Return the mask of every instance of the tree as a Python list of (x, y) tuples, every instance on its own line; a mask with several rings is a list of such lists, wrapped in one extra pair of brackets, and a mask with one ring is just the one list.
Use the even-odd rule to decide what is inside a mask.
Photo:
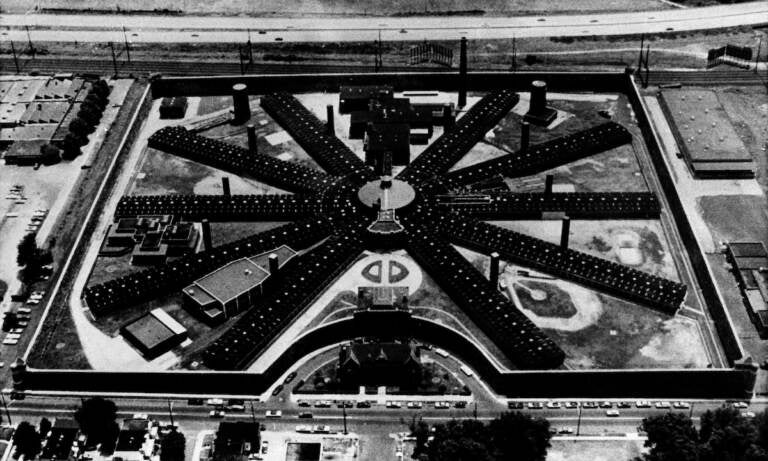
[(186, 441), (183, 433), (177, 431), (175, 427), (171, 432), (162, 439), (161, 444), (160, 461), (184, 461), (185, 457), (185, 445)]
[(38, 249), (36, 241), (36, 234), (32, 233), (24, 235), (17, 247), (18, 252), (17, 257), (17, 264), (20, 266), (26, 266), (31, 261), (36, 258), (39, 250)]
[(645, 457), (646, 461), (697, 461), (697, 446), (698, 436), (690, 418), (686, 415), (678, 413), (666, 413), (666, 414), (649, 417), (643, 420), (641, 427), (647, 434), (646, 447), (650, 448), (650, 452)]
[(107, 103), (107, 99), (98, 95), (96, 93), (90, 92), (83, 101), (93, 105), (103, 112), (106, 107)]
[(701, 427), (699, 432), (700, 448), (700, 461), (742, 460), (748, 453), (757, 454), (760, 450), (755, 444), (757, 437), (758, 431), (755, 425), (750, 419), (743, 417), (737, 409), (731, 408), (720, 408), (714, 411), (708, 411), (701, 417)]
[(86, 136), (92, 132), (94, 127), (88, 123), (83, 119), (79, 117), (75, 117), (70, 123), (69, 127), (69, 131), (74, 134), (82, 136)]
[(51, 165), (60, 162), (60, 149), (50, 143), (46, 143), (40, 147), (41, 159), (42, 163), (47, 165)]
[(34, 459), (40, 451), (41, 447), (41, 443), (40, 436), (33, 425), (26, 421), (24, 421), (19, 424), (14, 433), (13, 438), (13, 442), (15, 446), (15, 452), (14, 457), (18, 458), (19, 455), (23, 455), (27, 459)]
[(45, 438), (49, 431), (51, 430), (52, 426), (51, 422), (45, 417), (44, 417), (40, 420), (39, 425), (39, 433), (41, 437), (41, 438)]
[(83, 102), (80, 107), (80, 109), (77, 114), (77, 117), (81, 118), (91, 125), (97, 125), (101, 117), (102, 113), (97, 106), (87, 102)]
[(72, 160), (77, 157), (81, 154), (81, 144), (79, 139), (74, 133), (70, 132), (65, 136), (62, 142), (62, 146), (63, 150), (62, 154), (62, 158), (66, 160)]
[(117, 437), (114, 430), (117, 425), (115, 421), (117, 414), (117, 406), (113, 401), (107, 400), (100, 397), (95, 397), (83, 401), (81, 406), (75, 410), (74, 417), (78, 424), (81, 431), (87, 436), (89, 445), (104, 444), (108, 449), (110, 444), (114, 445), (113, 435)]
[(106, 81), (102, 80), (98, 80), (94, 82), (93, 81), (92, 86), (90, 91), (98, 95), (103, 98), (107, 98), (110, 92), (110, 88)]
[(489, 440), (487, 428), (484, 423), (476, 420), (466, 419), (464, 420), (452, 420), (445, 424), (439, 424), (434, 427), (433, 434), (434, 438), (430, 441), (427, 452), (429, 461), (493, 461), (488, 449)]
[(545, 461), (551, 438), (549, 421), (542, 418), (534, 418), (529, 415), (518, 412), (507, 412), (490, 422), (489, 429), (495, 458), (501, 460), (513, 459), (519, 461)]
[(426, 447), (429, 436), (429, 425), (420, 418), (417, 420), (415, 415), (409, 425), (411, 436), (415, 437), (416, 441), (415, 447), (411, 458), (418, 459), (421, 455), (426, 453)]

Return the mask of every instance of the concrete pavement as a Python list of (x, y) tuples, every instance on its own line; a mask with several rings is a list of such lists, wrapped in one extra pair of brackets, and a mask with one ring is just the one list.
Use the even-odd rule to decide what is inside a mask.
[[(250, 38), (253, 42), (316, 42), (371, 41), (380, 37), (384, 41), (451, 40), (464, 36), (470, 39), (487, 39), (564, 36), (617, 35), (698, 30), (768, 23), (768, 0), (736, 4), (660, 11), (575, 15), (504, 17), (434, 17), (296, 18), (267, 18), (139, 15), (91, 15), (11, 14), (0, 15), (0, 25), (3, 40), (27, 41), (26, 25), (30, 28), (32, 41), (97, 42), (128, 40), (132, 42), (202, 43), (213, 42), (244, 43)], [(128, 31), (124, 37), (123, 26)]]

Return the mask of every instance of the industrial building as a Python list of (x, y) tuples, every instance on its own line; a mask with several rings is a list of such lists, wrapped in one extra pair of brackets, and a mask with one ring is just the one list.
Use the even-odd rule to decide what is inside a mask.
[(680, 152), (695, 177), (702, 179), (735, 178), (751, 178), (755, 176), (755, 164), (751, 155), (731, 123), (715, 92), (710, 90), (687, 90), (665, 90), (660, 93), (659, 102), (668, 120)]
[(159, 110), (161, 119), (180, 119), (184, 117), (188, 106), (187, 98), (182, 96), (177, 97), (166, 97), (162, 99)]
[(166, 352), (185, 341), (188, 337), (186, 328), (160, 308), (156, 308), (120, 328), (121, 335), (138, 350), (146, 359), (152, 359)]
[(747, 311), (761, 338), (768, 338), (768, 252), (762, 242), (729, 242), (727, 246), (726, 254), (738, 282)]
[(273, 250), (251, 257), (236, 260), (199, 279), (184, 289), (184, 304), (191, 312), (201, 315), (206, 322), (219, 323), (251, 307), (263, 293), (263, 286), (272, 277), (276, 276), (276, 272), (296, 255), (296, 252), (285, 244)]
[(74, 419), (68, 418), (56, 418), (54, 421), (48, 434), (40, 434), (42, 439), (42, 445), (39, 457), (40, 461), (66, 461), (72, 459), (76, 459), (80, 448), (77, 439), (79, 431), (79, 425)]
[(256, 422), (236, 421), (222, 421), (219, 425), (213, 445), (212, 459), (216, 461), (245, 461), (253, 458), (251, 454), (258, 454), (260, 449), (260, 434), (261, 428), (260, 424)]

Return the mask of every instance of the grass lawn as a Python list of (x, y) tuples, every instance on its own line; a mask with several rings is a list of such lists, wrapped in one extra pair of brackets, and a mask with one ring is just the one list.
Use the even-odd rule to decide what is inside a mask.
[(565, 440), (554, 438), (551, 442), (551, 448), (548, 450), (547, 461), (628, 461), (640, 456), (644, 452), (642, 440), (602, 440), (598, 441), (590, 440), (585, 441), (577, 440)]

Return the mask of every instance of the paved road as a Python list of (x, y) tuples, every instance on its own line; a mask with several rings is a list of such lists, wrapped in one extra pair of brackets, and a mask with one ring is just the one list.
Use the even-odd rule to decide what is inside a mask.
[(472, 39), (488, 39), (561, 36), (618, 35), (708, 29), (766, 23), (768, 16), (768, 0), (733, 5), (646, 12), (550, 16), (542, 17), (532, 16), (512, 18), (502, 17), (388, 17), (340, 18), (270, 18), (116, 15), (90, 15), (10, 14), (0, 15), (0, 28), (3, 40), (27, 41), (27, 33), (23, 28), (29, 25), (32, 41), (99, 42), (124, 40), (123, 27), (127, 29), (127, 39), (133, 42), (157, 42), (190, 43), (216, 42), (241, 43), (246, 41), (249, 35), (254, 42), (307, 42), (371, 41), (380, 37), (386, 41), (440, 40), (457, 39), (462, 36)]

